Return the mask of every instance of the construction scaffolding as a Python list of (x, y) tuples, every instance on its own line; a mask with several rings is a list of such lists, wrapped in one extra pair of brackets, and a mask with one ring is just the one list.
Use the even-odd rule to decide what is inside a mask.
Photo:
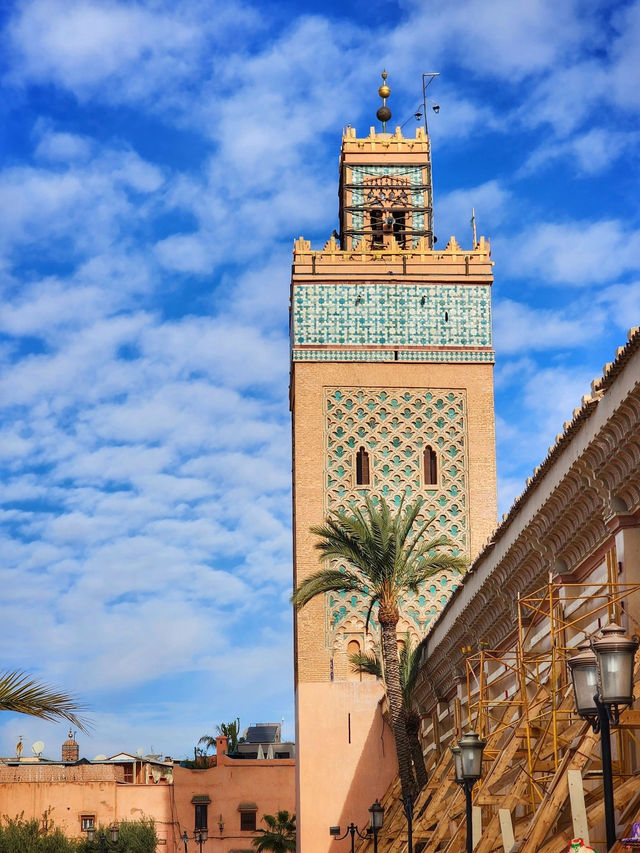
[[(560, 581), (551, 577), (544, 587), (517, 600), (517, 641), (506, 650), (479, 649), (466, 657), (466, 693), (454, 700), (453, 725), (447, 734), (450, 740), (467, 728), (478, 731), (487, 741), (483, 764), (483, 777), (473, 790), (474, 853), (561, 853), (575, 836), (587, 839), (599, 850), (604, 850), (602, 779), (599, 738), (576, 712), (566, 662), (581, 642), (609, 622), (622, 623), (630, 633), (637, 630), (627, 606), (630, 597), (640, 595), (640, 585), (617, 582), (616, 552), (612, 551), (606, 557), (607, 579), (599, 584)], [(441, 742), (430, 751), (429, 782), (419, 796), (414, 807), (414, 853), (462, 853), (465, 849), (466, 828), (463, 793), (454, 780), (450, 750)], [(640, 710), (626, 709), (611, 734), (617, 822), (621, 838), (640, 817)], [(381, 853), (401, 853), (407, 849), (406, 822), (397, 781), (384, 798), (387, 813), (378, 846)], [(640, 666), (635, 671), (636, 695), (640, 695)], [(369, 840), (360, 849), (371, 849)]]

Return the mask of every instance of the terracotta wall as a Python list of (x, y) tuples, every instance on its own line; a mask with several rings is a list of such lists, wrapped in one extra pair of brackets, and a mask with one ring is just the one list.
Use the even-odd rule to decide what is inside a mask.
[[(241, 831), (239, 805), (248, 802), (257, 804), (257, 826), (263, 826), (262, 815), (284, 809), (295, 814), (295, 759), (263, 760), (234, 760), (226, 756), (227, 739), (218, 738), (217, 765), (205, 770), (174, 769), (174, 783), (129, 784), (115, 780), (123, 775), (121, 767), (110, 765), (94, 765), (75, 767), (58, 765), (0, 768), (0, 801), (3, 815), (39, 818), (49, 811), (51, 820), (69, 836), (81, 836), (81, 816), (94, 815), (97, 825), (149, 817), (154, 818), (160, 843), (158, 849), (167, 853), (183, 853), (184, 849), (180, 837), (185, 830), (193, 837), (195, 810), (191, 801), (194, 796), (208, 796), (211, 802), (208, 807), (209, 838), (204, 849), (207, 853), (228, 853), (233, 850), (252, 850), (251, 840), (256, 833)], [(188, 850), (197, 850), (195, 843), (190, 841)], [(222, 829), (218, 826), (222, 815)]]

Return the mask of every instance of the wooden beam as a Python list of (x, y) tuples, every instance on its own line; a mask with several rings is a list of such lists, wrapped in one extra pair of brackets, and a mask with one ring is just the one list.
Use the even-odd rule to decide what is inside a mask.
[(521, 853), (537, 853), (542, 846), (550, 828), (554, 823), (560, 810), (568, 798), (568, 785), (567, 770), (575, 769), (581, 770), (590, 758), (594, 744), (598, 736), (589, 727), (581, 739), (578, 747), (575, 751), (566, 753), (560, 764), (551, 786), (534, 815), (527, 830), (525, 839), (521, 848)]
[(502, 808), (498, 810), (501, 834), (504, 853), (510, 853), (515, 843), (515, 839), (513, 829), (510, 810)]
[(583, 781), (581, 771), (575, 768), (567, 770), (567, 777), (572, 819), (573, 835), (576, 838), (582, 838), (586, 845), (589, 846), (589, 835), (585, 803)]

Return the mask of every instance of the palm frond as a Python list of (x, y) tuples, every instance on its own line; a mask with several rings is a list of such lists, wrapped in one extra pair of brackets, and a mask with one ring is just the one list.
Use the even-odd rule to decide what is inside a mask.
[(298, 609), (302, 607), (318, 595), (325, 592), (345, 590), (350, 591), (363, 591), (363, 580), (352, 572), (329, 569), (322, 569), (302, 581), (292, 594), (291, 599), (292, 604)]
[(90, 729), (90, 722), (82, 715), (87, 706), (79, 701), (76, 696), (54, 688), (33, 678), (23, 671), (14, 670), (0, 673), (0, 710), (25, 714), (49, 721), (65, 719), (85, 733)]
[(382, 676), (382, 666), (378, 657), (372, 653), (357, 652), (349, 655), (349, 661), (353, 672), (369, 674), (374, 675), (379, 678)]

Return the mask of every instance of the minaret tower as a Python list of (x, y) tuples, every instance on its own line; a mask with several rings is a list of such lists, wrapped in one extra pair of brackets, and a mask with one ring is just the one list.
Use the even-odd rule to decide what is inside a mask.
[[(434, 249), (430, 141), (421, 127), (413, 139), (385, 131), (392, 114), (385, 100), (391, 95), (384, 72), (378, 116), (384, 127), (362, 138), (349, 126), (343, 136), (340, 163), (340, 233), (317, 252), (302, 237), (295, 241), (291, 293), (291, 403), (293, 426), (294, 585), (320, 568), (310, 527), (321, 523), (328, 512), (361, 504), (366, 495), (391, 501), (425, 499), (423, 514), (433, 520), (432, 533), (448, 535), (458, 552), (473, 558), (497, 524), (491, 323), (492, 264), (488, 242), (482, 237), (469, 249), (462, 249), (453, 236), (442, 249)], [(299, 849), (306, 853), (333, 851), (328, 826), (366, 823), (368, 805), (383, 794), (397, 771), (390, 729), (383, 719), (382, 686), (374, 677), (352, 674), (347, 658), (355, 651), (375, 651), (377, 638), (375, 625), (365, 633), (366, 605), (356, 594), (330, 593), (313, 601), (296, 615), (295, 634)], [(422, 640), (456, 585), (457, 576), (443, 574), (404, 604), (400, 630)]]

